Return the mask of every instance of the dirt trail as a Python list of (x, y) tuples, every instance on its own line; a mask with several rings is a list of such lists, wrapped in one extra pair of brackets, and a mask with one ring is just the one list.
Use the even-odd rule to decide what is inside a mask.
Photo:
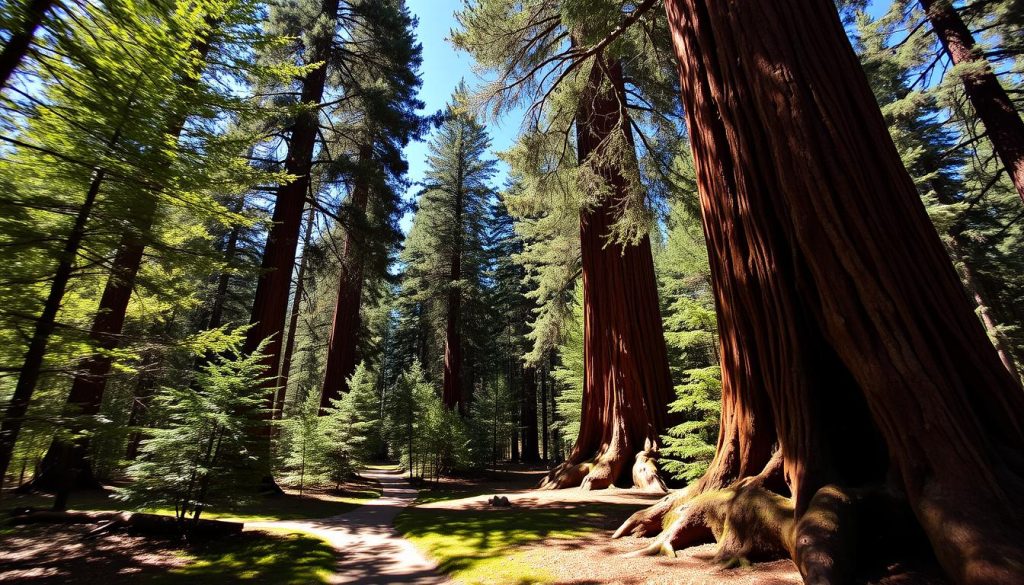
[(382, 490), (382, 496), (351, 511), (334, 517), (313, 520), (258, 522), (246, 523), (246, 530), (273, 529), (299, 530), (313, 534), (330, 543), (339, 553), (340, 557), (335, 575), (331, 579), (331, 583), (360, 584), (409, 584), (424, 585), (447, 584), (452, 582), (439, 574), (435, 564), (423, 556), (411, 543), (400, 536), (392, 526), (394, 517), (417, 498), (417, 490), (409, 485), (398, 471), (370, 470), (362, 473), (363, 477), (378, 481)]

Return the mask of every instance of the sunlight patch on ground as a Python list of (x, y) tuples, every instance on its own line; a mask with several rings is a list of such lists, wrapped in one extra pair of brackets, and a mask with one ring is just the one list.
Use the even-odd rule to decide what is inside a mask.
[[(527, 583), (550, 583), (564, 577), (530, 565), (526, 557), (528, 545), (544, 541), (574, 539), (602, 529), (601, 521), (609, 516), (618, 517), (625, 512), (620, 504), (584, 503), (573, 505), (540, 505), (532, 507), (493, 508), (478, 501), (466, 507), (412, 507), (403, 512), (395, 519), (395, 527), (400, 533), (437, 562), (440, 570), (468, 585), (501, 585)], [(435, 503), (453, 498), (466, 498), (467, 492), (445, 494), (437, 489), (424, 494), (419, 503)]]

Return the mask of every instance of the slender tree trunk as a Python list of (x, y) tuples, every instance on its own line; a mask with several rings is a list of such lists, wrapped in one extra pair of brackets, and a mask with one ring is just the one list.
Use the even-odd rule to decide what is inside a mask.
[(976, 45), (973, 35), (950, 0), (919, 0), (934, 31), (954, 65), (963, 69), (959, 76), (966, 94), (979, 118), (983, 123), (995, 151), (1006, 170), (1020, 197), (1024, 200), (1024, 121), (981, 50)]
[[(556, 408), (556, 387), (554, 378), (552, 374), (556, 366), (555, 355), (554, 351), (549, 352), (548, 377), (550, 392), (551, 426), (554, 427), (558, 421), (558, 414)], [(552, 451), (552, 462), (561, 460), (562, 456), (562, 442), (558, 433), (551, 431)]]
[[(113, 361), (108, 353), (118, 347), (135, 281), (142, 264), (145, 247), (157, 215), (157, 203), (155, 195), (135, 210), (137, 228), (126, 230), (120, 240), (90, 332), (89, 341), (101, 351), (87, 357), (79, 367), (82, 372), (75, 375), (66, 404), (70, 415), (94, 416), (99, 413)], [(63, 490), (100, 488), (87, 459), (89, 448), (88, 437), (81, 437), (70, 445), (56, 436), (43, 459), (40, 475), (33, 479), (32, 487), (46, 491), (59, 488)], [(167, 128), (167, 134), (176, 141), (180, 136), (187, 120), (187, 114), (182, 112), (174, 115)], [(204, 63), (210, 49), (208, 30), (203, 39), (195, 43), (194, 48), (200, 61)], [(184, 72), (182, 84), (188, 89), (198, 86), (201, 70), (193, 72)], [(66, 501), (67, 493), (60, 493), (56, 503)], [(209, 21), (211, 30), (217, 22)]]
[(12, 75), (27, 54), (36, 31), (42, 24), (53, 4), (53, 0), (29, 0), (23, 20), (18, 28), (12, 31), (8, 40), (0, 54), (0, 91), (4, 88)]
[[(231, 272), (226, 269), (217, 274), (217, 283), (212, 300), (210, 313), (207, 324), (207, 329), (214, 329), (223, 325), (223, 314), (226, 305), (231, 276)], [(238, 246), (238, 241), (241, 235), (241, 227), (237, 225), (232, 227), (224, 244), (223, 257), (225, 264), (229, 266), (234, 262)], [(245, 196), (237, 198), (236, 206), (233, 210), (236, 214), (244, 211)]]
[(462, 257), (461, 232), (462, 226), (463, 206), (462, 191), (455, 193), (455, 225), (460, 234), (453, 246), (450, 259), (450, 278), (447, 302), (447, 318), (445, 336), (445, 347), (442, 392), (442, 403), (449, 410), (461, 409), (463, 401), (462, 390), (462, 378), (463, 356), (461, 333), (461, 308), (462, 294), (458, 284), (461, 279)]
[(278, 379), (273, 416), (274, 420), (282, 420), (292, 358), (296, 342), (296, 336), (302, 299), (304, 295), (305, 274), (307, 263), (307, 254), (311, 239), (313, 223), (315, 218), (315, 208), (311, 206), (308, 213), (304, 230), (302, 253), (296, 276), (295, 295), (292, 303), (287, 334), (287, 341), (284, 351), (279, 379)]
[[(144, 245), (137, 235), (125, 233), (117, 252), (90, 333), (90, 341), (103, 352), (108, 352), (118, 347), (135, 277), (141, 264)], [(79, 489), (100, 488), (87, 461), (88, 441), (85, 437), (70, 443), (55, 437), (42, 461), (39, 475), (32, 480), (32, 488), (47, 491), (57, 489), (70, 481), (69, 487)], [(104, 353), (97, 353), (85, 359), (79, 367), (82, 371), (74, 376), (66, 407), (69, 414), (80, 416), (96, 416), (99, 412), (113, 359)]]
[[(40, 376), (47, 347), (56, 325), (56, 318), (72, 275), (73, 269), (85, 235), (85, 229), (106, 174), (105, 169), (99, 167), (94, 170), (89, 187), (66, 240), (57, 264), (48, 294), (30, 340), (13, 394), (0, 423), (0, 484), (6, 475), (30, 402)], [(120, 141), (122, 129), (120, 125), (114, 132), (107, 146), (109, 151)], [(126, 110), (130, 109), (134, 96), (127, 101)]]
[(541, 425), (542, 451), (541, 458), (545, 463), (549, 461), (549, 435), (548, 412), (548, 392), (547, 373), (546, 368), (542, 366), (540, 370), (540, 393), (541, 415)]
[(543, 485), (557, 488), (578, 485), (586, 489), (602, 489), (620, 481), (653, 490), (665, 489), (648, 454), (655, 450), (667, 425), (667, 406), (672, 399), (672, 387), (660, 313), (650, 241), (646, 236), (635, 246), (610, 245), (607, 239), (619, 216), (620, 205), (628, 196), (627, 164), (615, 150), (633, 151), (633, 138), (625, 104), (625, 87), (620, 63), (598, 55), (579, 105), (576, 118), (578, 159), (592, 165), (612, 194), (581, 214), (581, 237), (583, 294), (585, 375), (580, 433), (568, 460), (550, 473)]
[[(682, 94), (696, 167), (721, 335), (724, 394), (722, 436), (729, 441), (737, 434), (755, 457), (735, 449), (733, 459), (748, 467), (737, 473), (716, 458), (708, 477), (673, 505), (672, 498), (632, 518), (616, 534), (658, 532), (666, 510), (682, 511), (667, 527), (658, 547), (680, 548), (713, 535), (703, 527), (730, 526), (729, 534), (720, 533), (718, 557), (750, 556), (772, 541), (774, 553), (793, 556), (807, 583), (846, 583), (875, 555), (904, 555), (907, 548), (879, 545), (895, 533), (905, 535), (919, 525), (946, 574), (957, 584), (1007, 584), (1024, 582), (1024, 513), (1015, 496), (1024, 488), (1024, 393), (1003, 367), (980, 325), (897, 152), (831, 0), (736, 1), (667, 0), (666, 7), (682, 81)], [(771, 426), (780, 448), (761, 473), (754, 468), (769, 439), (764, 426)], [(756, 419), (731, 431), (727, 420), (753, 412)], [(755, 526), (748, 514), (755, 509), (775, 520)], [(786, 480), (780, 488), (768, 478)]]
[(523, 451), (522, 456), (524, 463), (535, 464), (539, 462), (540, 456), (538, 445), (537, 406), (537, 367), (525, 367), (523, 371), (523, 396), (522, 409), (523, 431)]
[(360, 307), (364, 276), (363, 261), (364, 252), (359, 242), (359, 225), (364, 223), (369, 194), (367, 168), (372, 162), (372, 149), (367, 146), (361, 148), (359, 154), (360, 175), (356, 178), (351, 197), (351, 216), (347, 227), (336, 302), (328, 344), (327, 362), (321, 400), (321, 411), (348, 389), (348, 380), (355, 370), (360, 327)]
[[(141, 427), (144, 423), (149, 405), (149, 401), (153, 394), (154, 382), (152, 376), (146, 374), (146, 370), (155, 364), (157, 359), (156, 354), (150, 353), (145, 355), (142, 361), (141, 373), (136, 384), (127, 426), (131, 428)], [(124, 457), (130, 461), (136, 460), (144, 437), (142, 430), (136, 430), (131, 433)]]
[(521, 393), (522, 384), (516, 384), (516, 373), (519, 369), (515, 357), (509, 356), (507, 366), (508, 385), (513, 402), (511, 435), (510, 442), (510, 461), (517, 464), (520, 460), (520, 445), (521, 407), (522, 396)]
[(1012, 352), (1011, 346), (1004, 333), (999, 329), (997, 320), (994, 316), (988, 299), (988, 295), (981, 281), (977, 276), (972, 263), (967, 257), (963, 249), (963, 236), (955, 232), (952, 236), (950, 253), (961, 269), (962, 281), (968, 293), (976, 304), (976, 312), (1003, 365), (1015, 380), (1021, 381), (1021, 375)]
[[(311, 173), (316, 140), (319, 126), (319, 106), (325, 90), (327, 75), (326, 61), (330, 56), (334, 34), (319, 34), (314, 46), (308, 48), (306, 62), (322, 64), (307, 72), (303, 79), (300, 102), (307, 110), (298, 115), (292, 128), (285, 165), (286, 172), (296, 178), (277, 187), (272, 221), (261, 263), (261, 274), (258, 280), (250, 318), (251, 327), (248, 331), (243, 351), (251, 355), (265, 339), (264, 355), (267, 419), (271, 420), (276, 396), (275, 388), (282, 356), (283, 334), (296, 252), (306, 198), (311, 185)], [(259, 431), (254, 441), (264, 443), (257, 450), (257, 457), (269, 467), (270, 435), (268, 426)], [(339, 0), (323, 0), (322, 11), (333, 23), (339, 11)]]

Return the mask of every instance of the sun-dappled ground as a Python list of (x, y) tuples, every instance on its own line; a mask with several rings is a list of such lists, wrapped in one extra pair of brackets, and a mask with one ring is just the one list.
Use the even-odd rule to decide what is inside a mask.
[[(96, 525), (45, 525), (12, 526), (4, 524), (0, 529), (0, 582), (39, 583), (133, 583), (143, 579), (152, 583), (199, 583), (244, 581), (273, 584), (327, 583), (337, 563), (337, 552), (321, 538), (298, 531), (257, 530), (230, 537), (189, 545), (164, 539), (114, 532), (91, 538), (83, 536)], [(203, 513), (203, 517), (249, 522), (265, 522), (330, 517), (346, 513), (379, 496), (381, 490), (375, 482), (360, 479), (345, 484), (338, 489), (297, 492), (292, 489), (279, 496), (255, 498), (240, 504), (222, 506)], [(127, 507), (109, 491), (76, 492), (70, 502), (73, 509), (95, 511), (122, 510)], [(53, 496), (44, 494), (6, 494), (0, 502), (0, 515), (27, 508), (50, 508)], [(170, 510), (147, 509), (156, 513), (174, 513)]]
[[(238, 503), (214, 506), (203, 512), (202, 518), (250, 522), (330, 517), (347, 512), (381, 495), (379, 489), (373, 482), (362, 479), (358, 479), (344, 484), (338, 489), (305, 490), (300, 494), (297, 490), (287, 489), (285, 494), (271, 497), (256, 496)], [(122, 500), (115, 498), (113, 490), (74, 492), (69, 503), (71, 509), (96, 511), (127, 510), (163, 514), (174, 514), (173, 510), (156, 508), (135, 509)], [(50, 509), (54, 496), (47, 494), (26, 494), (4, 493), (0, 503), (0, 513), (23, 508)]]
[(0, 582), (35, 584), (111, 584), (147, 582), (161, 585), (248, 582), (264, 584), (311, 584), (327, 582), (336, 562), (336, 552), (322, 539), (296, 532), (248, 532), (235, 536), (189, 546), (164, 539), (116, 533), (88, 539), (83, 535), (95, 526), (87, 525), (40, 526), (36, 525), (0, 534)]
[[(440, 569), (466, 585), (507, 585), (525, 583), (684, 585), (797, 585), (802, 582), (794, 565), (788, 560), (723, 570), (711, 561), (712, 547), (698, 547), (679, 552), (677, 558), (624, 556), (645, 546), (646, 538), (609, 539), (612, 531), (633, 512), (656, 501), (661, 495), (622, 489), (584, 491), (577, 489), (533, 491), (541, 473), (499, 473), (487, 480), (448, 480), (423, 491), (417, 505), (397, 516), (396, 529), (438, 562)], [(495, 494), (509, 497), (511, 508), (492, 507), (487, 500)]]

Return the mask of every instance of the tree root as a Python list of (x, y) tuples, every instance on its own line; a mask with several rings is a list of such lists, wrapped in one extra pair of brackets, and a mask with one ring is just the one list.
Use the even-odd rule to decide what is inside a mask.
[[(594, 490), (603, 489), (613, 486), (626, 470), (626, 458), (621, 449), (608, 448), (592, 459), (581, 462), (572, 458), (550, 471), (539, 484), (538, 489), (563, 489), (577, 486), (584, 490)], [(649, 439), (645, 445), (645, 449), (636, 454), (634, 463), (630, 469), (633, 487), (646, 491), (664, 493), (668, 490), (657, 469), (657, 448)]]
[[(690, 495), (687, 490), (671, 493), (650, 507), (635, 513), (620, 526), (612, 536), (656, 536), (649, 545), (629, 556), (675, 555), (676, 550), (716, 541), (715, 561), (729, 568), (753, 561), (789, 558), (794, 561), (807, 585), (833, 585), (849, 583), (861, 572), (874, 570), (889, 563), (882, 559), (906, 553), (919, 536), (907, 529), (911, 521), (905, 500), (883, 489), (844, 489), (835, 485), (826, 485), (815, 493), (804, 513), (796, 517), (793, 500), (763, 487), (768, 476), (759, 475), (734, 482), (731, 486)], [(866, 522), (872, 526), (870, 533), (861, 533), (859, 525)]]

